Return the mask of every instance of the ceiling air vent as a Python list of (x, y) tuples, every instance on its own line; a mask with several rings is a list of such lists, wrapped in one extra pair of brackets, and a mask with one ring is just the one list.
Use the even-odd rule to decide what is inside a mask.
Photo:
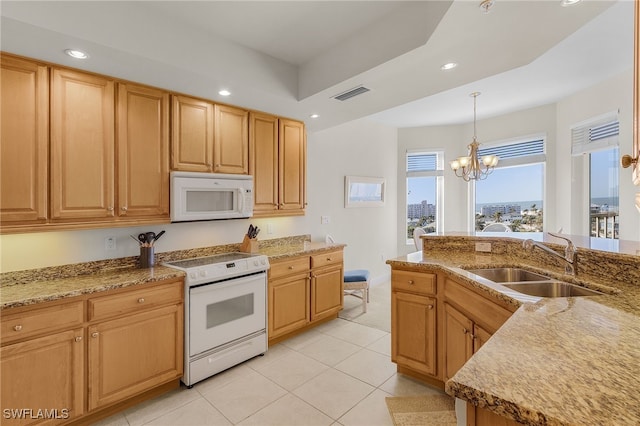
[(351, 98), (367, 92), (371, 90), (363, 86), (359, 86), (332, 97), (340, 101), (344, 101)]

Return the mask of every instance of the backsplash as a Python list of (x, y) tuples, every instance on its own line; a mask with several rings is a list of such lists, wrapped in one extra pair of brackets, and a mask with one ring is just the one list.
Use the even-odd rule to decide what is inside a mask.
[[(511, 262), (538, 267), (544, 264), (544, 267), (560, 274), (564, 273), (564, 262), (538, 249), (530, 251), (523, 248), (521, 239), (504, 237), (444, 236), (429, 236), (423, 239), (423, 246), (426, 256), (430, 250), (461, 252), (475, 252), (475, 242), (491, 243), (491, 253), (507, 256)], [(640, 285), (640, 256), (602, 251), (583, 248), (578, 248), (577, 275), (581, 277), (590, 277), (596, 280), (605, 282), (612, 279), (632, 284)], [(544, 242), (544, 244), (560, 254), (564, 254), (564, 245)], [(477, 255), (482, 256), (483, 252), (476, 252)]]
[[(127, 257), (88, 262), (9, 272), (0, 274), (0, 283), (10, 282), (13, 284), (38, 280), (51, 280), (98, 273), (112, 272), (119, 269), (137, 268), (139, 260), (138, 256)], [(240, 243), (229, 244), (159, 253), (154, 256), (156, 265), (169, 261), (208, 256), (223, 253), (240, 251)], [(293, 236), (259, 241), (260, 250), (276, 249), (281, 246), (303, 245), (311, 240), (310, 235)]]

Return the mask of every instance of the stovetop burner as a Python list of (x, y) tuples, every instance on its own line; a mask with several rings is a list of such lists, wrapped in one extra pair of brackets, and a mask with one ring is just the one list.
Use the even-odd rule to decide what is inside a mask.
[(252, 254), (237, 252), (226, 253), (204, 257), (181, 260), (170, 262), (166, 262), (166, 265), (168, 265), (186, 269), (194, 267), (225, 263), (247, 258), (254, 257)]

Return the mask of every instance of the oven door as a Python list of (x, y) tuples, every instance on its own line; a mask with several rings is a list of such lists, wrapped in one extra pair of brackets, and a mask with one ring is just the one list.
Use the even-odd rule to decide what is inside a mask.
[(189, 355), (193, 356), (251, 334), (266, 329), (266, 271), (258, 274), (235, 278), (215, 283), (206, 284), (189, 289)]

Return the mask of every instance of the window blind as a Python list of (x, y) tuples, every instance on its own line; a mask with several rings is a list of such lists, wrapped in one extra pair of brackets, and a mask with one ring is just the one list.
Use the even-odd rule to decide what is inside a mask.
[(573, 156), (579, 155), (612, 148), (619, 146), (619, 122), (616, 118), (612, 120), (610, 116), (601, 119), (597, 119), (587, 124), (577, 126), (571, 129), (572, 137), (572, 145), (571, 152)]
[(502, 145), (490, 146), (484, 148), (482, 147), (477, 151), (480, 157), (487, 155), (495, 155), (499, 157), (498, 167), (519, 165), (543, 162), (546, 160), (545, 151), (545, 138), (536, 138), (531, 140)]
[(413, 152), (415, 153), (408, 152), (406, 159), (406, 169), (408, 177), (427, 176), (443, 176), (443, 169), (438, 165), (438, 153), (431, 153), (419, 152), (421, 153)]

